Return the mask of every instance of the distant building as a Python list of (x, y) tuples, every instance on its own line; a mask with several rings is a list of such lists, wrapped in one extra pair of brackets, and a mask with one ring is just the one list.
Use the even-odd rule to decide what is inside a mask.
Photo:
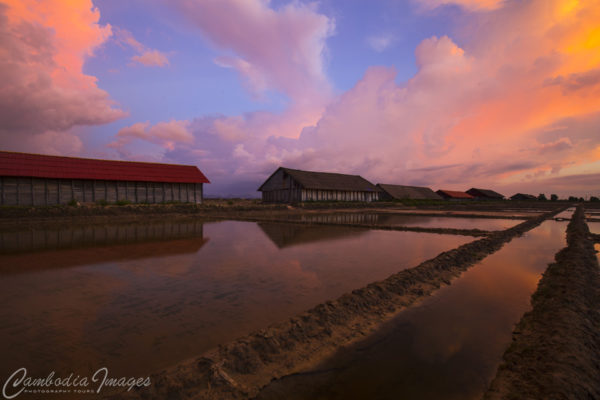
[(465, 192), (457, 191), (443, 190), (439, 190), (435, 192), (446, 200), (472, 200), (475, 198), (469, 194)]
[(384, 184), (377, 184), (376, 186), (381, 190), (379, 199), (386, 200), (418, 199), (421, 200), (425, 199), (440, 200), (443, 198), (429, 188), (424, 187)]
[(335, 173), (305, 171), (279, 167), (258, 189), (262, 194), (262, 201), (267, 202), (293, 202), (316, 201), (358, 201), (367, 202), (379, 200), (379, 188), (360, 176)]
[(129, 201), (133, 203), (160, 203), (169, 201), (203, 203), (203, 183), (211, 183), (196, 166), (91, 159), (20, 153), (0, 151), (0, 205), (23, 205), (28, 206), (66, 204), (72, 201), (85, 202), (105, 201), (109, 203), (119, 201)]
[(514, 194), (516, 195), (511, 196), (511, 200), (537, 200), (537, 197), (533, 195), (520, 193)]
[(492, 190), (486, 189), (472, 188), (466, 191), (466, 192), (478, 200), (503, 200), (505, 196)]

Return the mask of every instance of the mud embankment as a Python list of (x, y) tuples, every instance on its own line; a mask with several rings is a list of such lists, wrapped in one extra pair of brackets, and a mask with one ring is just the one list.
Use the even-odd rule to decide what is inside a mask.
[(600, 272), (593, 244), (594, 240), (583, 218), (583, 209), (579, 205), (567, 229), (567, 247), (555, 255), (556, 262), (550, 265), (539, 282), (537, 290), (532, 297), (532, 310), (525, 314), (514, 330), (512, 343), (505, 353), (497, 374), (484, 398), (488, 400), (499, 399), (600, 399)]
[(407, 307), (445, 285), (471, 266), (497, 250), (515, 237), (537, 226), (546, 219), (562, 209), (531, 219), (511, 228), (471, 242), (446, 252), (411, 269), (404, 270), (384, 280), (346, 294), (335, 300), (321, 304), (306, 312), (281, 323), (269, 327), (212, 350), (195, 359), (191, 359), (152, 376), (152, 386), (136, 392), (125, 393), (112, 398), (126, 399), (131, 398), (158, 399), (168, 398), (185, 399), (219, 399), (246, 398), (256, 395), (260, 389), (274, 379), (314, 365), (342, 346), (365, 337), (402, 309)]

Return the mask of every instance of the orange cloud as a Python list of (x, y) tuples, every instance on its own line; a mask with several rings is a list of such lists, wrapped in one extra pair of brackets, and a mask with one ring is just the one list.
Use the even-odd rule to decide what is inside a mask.
[[(55, 0), (36, 1), (32, 0), (12, 0), (0, 5), (0, 53), (3, 60), (3, 68), (0, 74), (2, 89), (0, 93), (0, 118), (3, 122), (0, 132), (4, 146), (20, 149), (36, 135), (54, 136), (61, 131), (61, 141), (66, 143), (64, 136), (71, 135), (72, 141), (79, 142), (72, 132), (72, 128), (81, 125), (91, 125), (107, 123), (122, 117), (126, 114), (115, 107), (106, 92), (97, 87), (95, 77), (84, 74), (82, 70), (84, 62), (111, 34), (111, 27), (98, 25), (99, 13), (90, 0), (69, 1)], [(65, 150), (70, 151), (71, 145)]]
[[(198, 22), (216, 44), (236, 50), (240, 57), (220, 61), (245, 73), (255, 87), (277, 87), (292, 98), (292, 107), (281, 114), (260, 112), (231, 117), (203, 117), (189, 122), (195, 146), (175, 146), (164, 154), (171, 159), (198, 160), (195, 151), (202, 150), (200, 161), (221, 180), (237, 174), (243, 180), (261, 180), (278, 165), (361, 174), (372, 180), (463, 189), (473, 186), (542, 191), (544, 184), (569, 184), (563, 176), (579, 166), (592, 165), (587, 173), (598, 173), (598, 167), (591, 164), (598, 159), (600, 106), (600, 0), (460, 1), (433, 1), (424, 2), (433, 6), (452, 3), (463, 6), (462, 24), (446, 36), (426, 38), (415, 50), (418, 72), (408, 81), (398, 84), (394, 68), (371, 67), (353, 88), (330, 101), (327, 107), (302, 108), (297, 105), (317, 93), (300, 87), (315, 87), (322, 77), (309, 58), (290, 66), (288, 54), (295, 54), (294, 47), (278, 53), (278, 42), (263, 54), (227, 26), (235, 26), (247, 10), (234, 12), (228, 21), (216, 18), (211, 22), (199, 17)], [(255, 1), (243, 5), (256, 7), (254, 16), (264, 16), (267, 27), (244, 25), (249, 32), (277, 37), (270, 29), (277, 24), (276, 12), (267, 10), (266, 2)], [(222, 16), (226, 7), (207, 1), (211, 15)], [(320, 43), (327, 35), (317, 34), (305, 43)], [(319, 54), (318, 46), (297, 54)], [(288, 76), (301, 77), (287, 83)], [(302, 48), (302, 39), (292, 43)], [(300, 21), (309, 12), (303, 9)], [(590, 182), (584, 177), (577, 182)]]

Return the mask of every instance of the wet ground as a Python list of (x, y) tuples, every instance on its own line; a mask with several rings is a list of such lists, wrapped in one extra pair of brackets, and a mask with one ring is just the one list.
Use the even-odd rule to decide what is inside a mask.
[(348, 348), (341, 349), (338, 353), (315, 368), (277, 380), (267, 387), (257, 398), (263, 399), (363, 399), (367, 398), (388, 399), (475, 399), (480, 398), (491, 380), (506, 348), (510, 342), (513, 326), (529, 308), (529, 300), (542, 273), (553, 259), (555, 253), (564, 246), (566, 222), (546, 221), (539, 227), (516, 239), (466, 272), (449, 286), (443, 288), (417, 306), (404, 311), (373, 336)]
[(138, 375), (157, 370), (310, 308), (319, 303), (388, 276), (471, 240), (467, 237), (409, 232), (372, 231), (358, 228), (230, 221), (205, 223), (194, 220), (146, 224), (126, 224), (3, 232), (0, 250), (0, 350), (0, 377), (24, 365), (32, 373), (46, 374), (53, 370), (64, 375), (73, 372), (83, 375), (105, 365), (113, 374)]

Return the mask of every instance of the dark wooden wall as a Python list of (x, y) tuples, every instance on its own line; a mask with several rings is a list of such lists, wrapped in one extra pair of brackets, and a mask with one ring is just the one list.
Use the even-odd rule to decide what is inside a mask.
[(109, 203), (114, 203), (118, 201), (128, 201), (134, 203), (146, 203), (179, 202), (202, 203), (203, 197), (203, 188), (201, 183), (174, 183), (86, 180), (52, 179), (16, 177), (0, 177), (0, 205), (20, 205), (29, 206), (66, 204), (74, 200), (83, 203), (90, 203), (102, 201)]
[(379, 200), (379, 192), (345, 191), (321, 190), (313, 190), (301, 189), (292, 187), (278, 190), (262, 190), (262, 200), (265, 202), (290, 202), (313, 201), (350, 201), (367, 202)]

